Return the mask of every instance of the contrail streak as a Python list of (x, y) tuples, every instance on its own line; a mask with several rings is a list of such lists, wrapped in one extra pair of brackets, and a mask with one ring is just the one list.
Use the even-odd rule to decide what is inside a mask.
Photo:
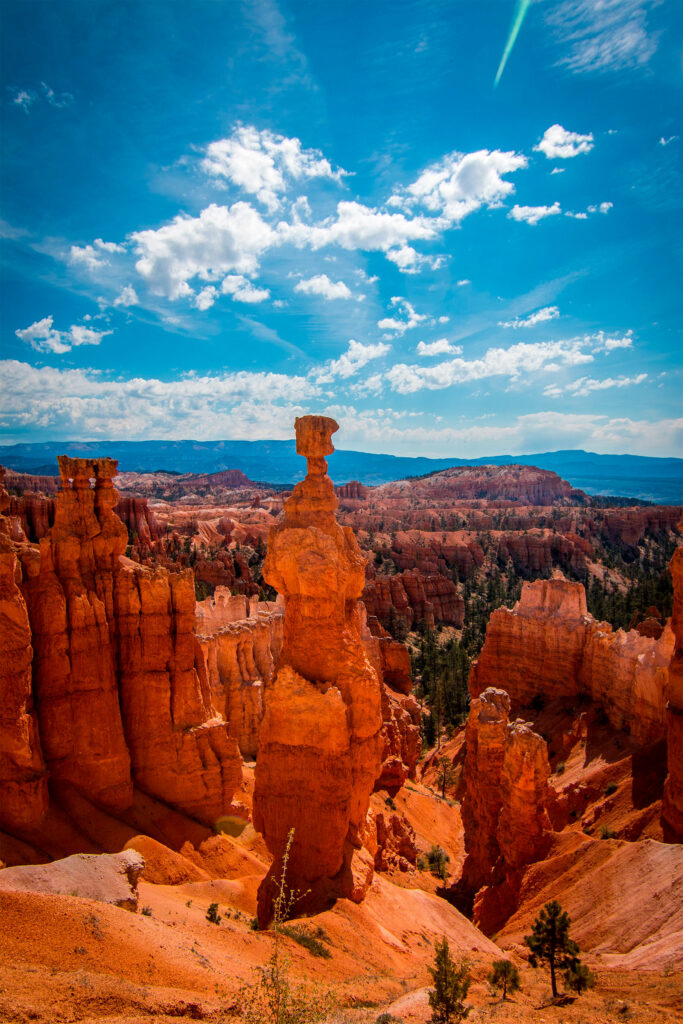
[(498, 85), (508, 58), (513, 48), (528, 8), (531, 4), (532, 0), (517, 0), (517, 3), (512, 25), (494, 81), (494, 88)]

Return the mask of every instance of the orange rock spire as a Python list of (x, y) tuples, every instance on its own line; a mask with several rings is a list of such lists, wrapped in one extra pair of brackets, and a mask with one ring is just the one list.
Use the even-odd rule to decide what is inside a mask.
[(372, 877), (372, 860), (362, 846), (369, 797), (380, 769), (381, 696), (378, 675), (369, 662), (361, 638), (361, 619), (358, 602), (364, 583), (364, 561), (352, 530), (339, 526), (334, 515), (337, 501), (324, 457), (334, 451), (330, 437), (339, 427), (333, 419), (310, 415), (295, 420), (297, 452), (307, 457), (308, 473), (285, 504), (284, 521), (271, 529), (263, 577), (283, 595), (285, 603), (284, 642), (260, 731), (254, 803), (254, 822), (274, 856), (274, 864), (259, 889), (259, 922), (263, 926), (272, 918), (273, 879), (278, 877), (290, 828), (295, 830), (288, 868), (287, 884), (304, 894), (296, 907), (297, 912), (341, 895), (361, 900)]

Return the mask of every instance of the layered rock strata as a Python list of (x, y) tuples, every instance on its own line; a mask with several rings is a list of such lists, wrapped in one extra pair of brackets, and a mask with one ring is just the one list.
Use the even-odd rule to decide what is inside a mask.
[(462, 804), (466, 857), (463, 868), (461, 887), (471, 898), (475, 893), (474, 910), (475, 921), (488, 931), (513, 908), (513, 893), (525, 866), (544, 857), (550, 845), (551, 827), (547, 809), (553, 797), (549, 784), (550, 768), (546, 741), (522, 720), (509, 721), (510, 699), (505, 691), (490, 687), (472, 701), (466, 727), (466, 750), (463, 776), (465, 788)]
[(197, 604), (197, 638), (203, 665), (213, 701), (227, 722), (229, 734), (237, 740), (243, 757), (253, 759), (257, 754), (260, 723), (265, 710), (266, 692), (273, 679), (283, 640), (284, 606), (282, 602), (259, 602), (257, 597), (249, 599), (241, 595), (232, 596), (221, 588), (217, 588), (215, 596)]
[[(59, 458), (62, 489), (56, 500), (54, 525), (38, 545), (17, 545), (21, 561), (20, 588), (28, 610), (30, 632), (25, 633), (26, 650), (33, 648), (32, 679), (42, 751), (53, 781), (73, 786), (94, 803), (117, 813), (132, 805), (134, 786), (211, 826), (227, 809), (242, 774), (238, 748), (212, 703), (209, 685), (195, 669), (194, 586), (191, 571), (171, 573), (164, 569), (144, 567), (123, 557), (128, 531), (113, 510), (118, 497), (112, 483), (117, 468), (114, 460)], [(11, 713), (28, 737), (31, 729), (30, 690), (22, 711), (17, 700)], [(41, 774), (38, 753), (34, 753), (35, 775)]]
[(359, 599), (364, 583), (364, 561), (352, 530), (338, 526), (334, 515), (337, 503), (324, 456), (332, 452), (331, 434), (339, 428), (332, 419), (308, 415), (295, 421), (297, 452), (307, 457), (307, 475), (285, 504), (284, 521), (271, 529), (263, 577), (285, 598), (283, 645), (260, 729), (254, 799), (254, 826), (262, 833), (275, 861), (259, 889), (258, 917), (261, 927), (268, 923), (290, 831), (294, 830), (287, 871), (287, 884), (302, 894), (296, 912), (342, 895), (361, 900), (372, 877), (373, 859), (362, 848), (369, 798), (381, 766), (381, 685), (362, 644)]
[(660, 639), (643, 636), (636, 631), (613, 631), (609, 623), (600, 623), (587, 613), (585, 591), (581, 584), (558, 579), (524, 583), (520, 599), (513, 609), (499, 608), (490, 617), (483, 649), (470, 674), (469, 685), (471, 695), (476, 698), (489, 686), (504, 686), (515, 706), (529, 706), (534, 699), (574, 698), (583, 694), (602, 706), (613, 727), (629, 732), (638, 743), (651, 743), (666, 737), (665, 695), (673, 642), (672, 630), (665, 630)]
[(453, 582), (438, 573), (425, 574), (416, 570), (408, 570), (392, 576), (378, 574), (369, 565), (368, 578), (361, 596), (369, 614), (378, 618), (386, 628), (392, 620), (401, 621), (408, 630), (422, 620), (432, 629), (437, 621), (461, 628), (464, 621), (464, 600)]
[(31, 632), (26, 603), (16, 582), (21, 576), (20, 568), (10, 536), (9, 522), (5, 514), (9, 508), (9, 497), (2, 484), (4, 470), (0, 469), (0, 782), (0, 826), (10, 830), (35, 827), (40, 824), (48, 808), (47, 777), (40, 742), (32, 691), (32, 655)]
[[(674, 585), (674, 601), (671, 624), (675, 639), (675, 648), (669, 668), (666, 711), (668, 776), (665, 782), (662, 806), (662, 820), (665, 832), (665, 838), (683, 842), (683, 547), (679, 547), (674, 554), (670, 567)], [(683, 529), (683, 520), (678, 528)]]

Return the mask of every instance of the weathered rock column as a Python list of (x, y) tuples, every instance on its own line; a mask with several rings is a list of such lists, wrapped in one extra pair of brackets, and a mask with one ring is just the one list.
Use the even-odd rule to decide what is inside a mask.
[(361, 848), (368, 804), (380, 763), (381, 696), (378, 676), (367, 658), (361, 637), (361, 621), (358, 602), (364, 583), (364, 561), (352, 530), (338, 525), (335, 516), (337, 501), (324, 456), (334, 451), (330, 436), (339, 428), (335, 421), (326, 417), (306, 416), (295, 421), (297, 452), (307, 458), (308, 473), (285, 504), (285, 519), (271, 530), (263, 576), (285, 599), (284, 642), (260, 731), (254, 801), (254, 825), (262, 833), (275, 861), (259, 890), (259, 922), (262, 927), (271, 919), (275, 885), (290, 829), (295, 829), (286, 882), (303, 893), (295, 912), (322, 905), (340, 895), (361, 901), (372, 878), (372, 858)]
[(40, 745), (37, 718), (33, 704), (31, 663), (32, 659), (31, 632), (26, 604), (17, 583), (21, 576), (15, 549), (10, 539), (10, 528), (6, 513), (10, 505), (9, 497), (2, 483), (5, 470), (0, 466), (0, 827), (11, 829), (37, 827), (45, 814), (48, 806), (47, 775)]

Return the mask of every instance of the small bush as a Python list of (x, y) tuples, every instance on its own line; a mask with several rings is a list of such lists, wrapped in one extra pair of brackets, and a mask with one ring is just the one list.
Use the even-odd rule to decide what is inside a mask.
[(594, 987), (596, 978), (593, 972), (584, 964), (577, 960), (564, 975), (566, 986), (579, 995), (587, 989)]
[(141, 915), (151, 917), (152, 915), (152, 908), (148, 905), (146, 905), (141, 908)]
[(449, 855), (438, 845), (433, 844), (427, 855), (427, 859), (429, 864), (431, 873), (444, 881), (448, 876), (447, 865), (450, 859)]
[[(289, 937), (308, 950), (312, 955), (323, 958), (331, 958), (331, 953), (322, 943), (318, 938), (301, 928), (285, 925), (280, 925), (280, 933)], [(320, 928), (319, 933), (324, 934)]]
[(187, 900), (185, 905), (186, 905), (187, 908), (190, 908), (192, 904), (192, 900), (190, 899), (191, 900)]
[(560, 775), (564, 773), (566, 766), (565, 762), (559, 762), (556, 767), (555, 770), (555, 774)]
[(425, 871), (428, 866), (427, 860), (424, 855), (420, 854), (417, 857), (416, 865), (419, 871)]
[(618, 788), (616, 782), (611, 782), (606, 785), (605, 791), (605, 796), (609, 796), (616, 792), (617, 788)]
[(206, 920), (210, 922), (219, 925), (222, 918), (218, 911), (218, 903), (215, 902), (210, 904), (207, 910), (206, 916)]
[(385, 805), (390, 808), (390, 809), (395, 811), (396, 810), (396, 806), (394, 801), (392, 797), (388, 796), (385, 800)]
[(258, 920), (256, 917), (252, 917), (249, 922), (249, 926), (251, 930), (258, 931), (259, 926), (258, 925)]
[(614, 831), (603, 825), (600, 830), (600, 839), (613, 839), (616, 835)]
[(511, 961), (503, 960), (493, 961), (492, 970), (486, 978), (493, 987), (502, 989), (502, 997), (504, 1001), (507, 997), (508, 991), (513, 992), (519, 989), (520, 985), (520, 981), (518, 969), (513, 965)]

